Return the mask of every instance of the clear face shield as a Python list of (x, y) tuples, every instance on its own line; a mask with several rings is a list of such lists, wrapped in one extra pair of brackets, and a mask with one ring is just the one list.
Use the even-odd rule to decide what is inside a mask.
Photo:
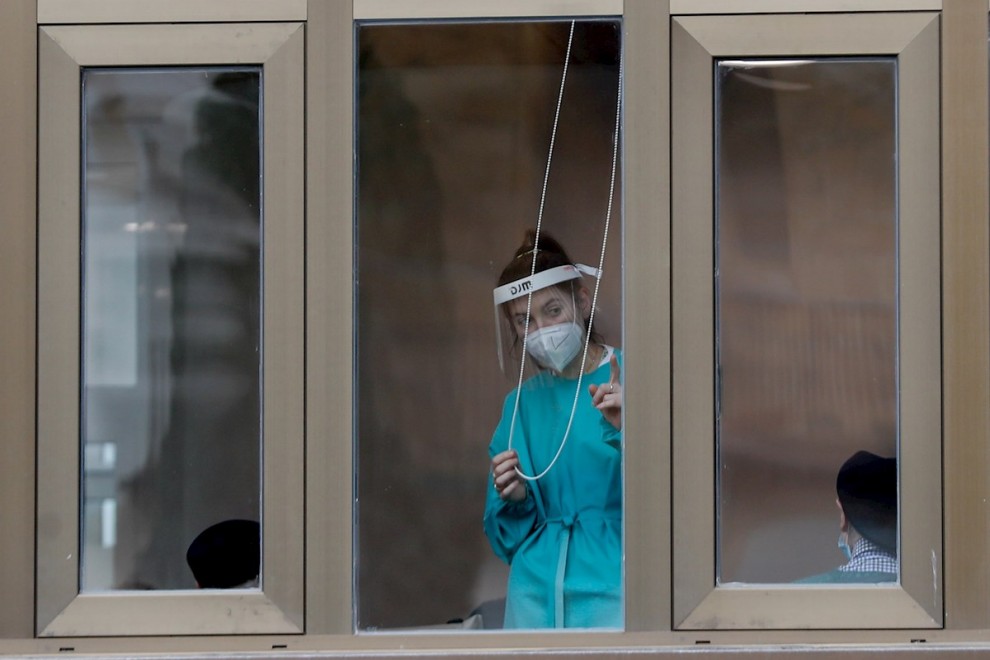
[[(500, 368), (507, 374), (512, 374), (520, 363), (524, 335), (526, 354), (541, 368), (560, 373), (582, 354), (586, 338), (584, 320), (577, 293), (583, 272), (598, 278), (598, 269), (578, 264), (551, 268), (496, 288), (493, 294), (497, 345)], [(527, 307), (529, 312), (527, 324)]]

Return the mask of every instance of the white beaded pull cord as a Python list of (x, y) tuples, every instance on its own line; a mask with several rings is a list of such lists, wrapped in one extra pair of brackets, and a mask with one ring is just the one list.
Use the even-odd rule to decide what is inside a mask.
[[(620, 54), (619, 69), (611, 170), (607, 208), (605, 216), (604, 231), (598, 266), (598, 275), (595, 279), (595, 284), (578, 379), (567, 426), (557, 452), (547, 467), (537, 475), (527, 475), (518, 467), (514, 468), (516, 474), (526, 481), (536, 481), (545, 476), (557, 462), (567, 442), (574, 418), (581, 389), (590, 340), (590, 328), (592, 327), (598, 298), (612, 210), (616, 175), (621, 111), (623, 68)], [(531, 278), (535, 273), (537, 255), (547, 186), (560, 109), (569, 61), (575, 22), (572, 20), (564, 67), (554, 120), (539, 210), (534, 242)], [(507, 448), (511, 449), (518, 412), (526, 359), (526, 349), (533, 291), (527, 294), (527, 306), (524, 327), (519, 374)]]

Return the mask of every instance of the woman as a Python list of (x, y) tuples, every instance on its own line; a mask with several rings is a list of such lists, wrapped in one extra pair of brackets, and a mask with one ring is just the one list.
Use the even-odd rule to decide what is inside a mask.
[[(579, 627), (622, 627), (621, 561), (621, 354), (600, 341), (590, 326), (592, 300), (580, 274), (591, 269), (575, 266), (560, 245), (546, 234), (541, 234), (533, 278), (534, 232), (530, 231), (499, 279), (495, 293), (499, 316), (517, 349), (527, 335), (526, 352), (539, 371), (506, 397), (501, 418), (490, 445), (491, 469), (484, 522), (486, 534), (495, 553), (510, 565), (504, 626), (510, 628)], [(525, 480), (520, 473), (533, 476), (546, 471), (538, 480)], [(528, 325), (526, 315), (530, 291), (532, 295)], [(585, 341), (591, 336), (584, 361)]]

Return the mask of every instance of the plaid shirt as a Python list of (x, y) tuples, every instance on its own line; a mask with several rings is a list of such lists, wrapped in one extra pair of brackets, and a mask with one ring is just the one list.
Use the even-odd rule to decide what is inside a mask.
[(837, 569), (842, 572), (865, 572), (898, 573), (898, 559), (865, 538), (860, 538), (855, 544), (850, 561)]

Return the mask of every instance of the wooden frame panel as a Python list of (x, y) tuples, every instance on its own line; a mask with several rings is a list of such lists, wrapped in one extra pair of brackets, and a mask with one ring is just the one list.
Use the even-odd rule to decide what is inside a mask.
[(354, 155), (354, 33), (350, 0), (310, 0), (307, 55), (307, 223), (306, 264), (308, 287), (306, 292), (308, 348), (306, 368), (307, 432), (309, 439), (306, 464), (308, 514), (315, 522), (307, 526), (307, 632), (347, 634), (354, 633), (354, 534), (356, 495), (354, 460), (354, 353)]
[(624, 115), (623, 120), (623, 209), (624, 247), (623, 251), (624, 345), (627, 355), (637, 356), (625, 365), (624, 480), (625, 623), (627, 631), (667, 630), (671, 616), (671, 558), (670, 471), (671, 395), (669, 378), (657, 376), (671, 373), (671, 334), (670, 188), (657, 182), (670, 181), (669, 40), (666, 0), (626, 0), (623, 30)]
[[(672, 632), (661, 614), (669, 595), (650, 586), (668, 580), (662, 555), (627, 557), (627, 567), (647, 563), (644, 584), (627, 584), (627, 627), (654, 633), (617, 635), (471, 636), (471, 655), (505, 656), (509, 647), (542, 657), (561, 657), (577, 646), (600, 649), (592, 655), (609, 658), (620, 652), (668, 657), (682, 654), (702, 636), (712, 658), (758, 653), (777, 656), (858, 657), (895, 653), (899, 657), (982, 657), (990, 638), (990, 611), (985, 607), (987, 578), (986, 545), (988, 350), (986, 121), (986, 17), (977, 3), (953, 2), (943, 10), (943, 215), (943, 322), (945, 394), (945, 625), (953, 630), (920, 632), (928, 644), (908, 644), (911, 631), (727, 631), (711, 633)], [(0, 614), (0, 651), (21, 654), (59, 652), (59, 640), (32, 640), (31, 583), (33, 509), (33, 400), (24, 383), (34, 380), (34, 194), (33, 110), (34, 104), (34, 1), (6, 0), (0, 4), (0, 36), (6, 64), (0, 78), (20, 92), (4, 97), (3, 145), (0, 155), (0, 199), (6, 211), (0, 268), (5, 303), (19, 308), (0, 322), (0, 348), (6, 359), (0, 418), (4, 449), (3, 520), (15, 522), (0, 543), (5, 561), (0, 580), (7, 597)], [(268, 652), (275, 641), (319, 656), (336, 647), (332, 655), (402, 657), (413, 649), (430, 658), (464, 653), (467, 646), (462, 636), (353, 636), (350, 624), (350, 557), (337, 553), (350, 550), (350, 512), (310, 499), (311, 514), (326, 510), (332, 517), (307, 529), (307, 551), (310, 555), (307, 598), (309, 633), (330, 632), (341, 636), (203, 638), (79, 639), (70, 642), (78, 653), (151, 653)], [(309, 473), (308, 494), (352, 497), (349, 485), (312, 484), (313, 477), (350, 479), (350, 400), (337, 401), (337, 379), (350, 360), (330, 358), (320, 339), (309, 346), (320, 372), (308, 375), (309, 386), (333, 388), (310, 402), (335, 406), (343, 419), (309, 409), (309, 422), (325, 426), (345, 440), (310, 444), (310, 461), (344, 457), (345, 463), (324, 463), (329, 469)], [(827, 0), (808, 6), (800, 0), (671, 0), (671, 13), (744, 13), (937, 9), (938, 0)], [(309, 36), (349, 39), (352, 0), (310, 0)], [(322, 129), (339, 141), (330, 146), (308, 136), (309, 164), (323, 163), (335, 187), (351, 170), (340, 167), (349, 155), (349, 121), (342, 130), (329, 125)], [(322, 199), (328, 215), (312, 212), (311, 234), (326, 217), (350, 219), (350, 183), (339, 188), (340, 198), (311, 188), (309, 200)], [(350, 41), (308, 45), (312, 71), (313, 54), (330, 53), (335, 71), (349, 70)], [(665, 70), (627, 86), (627, 95), (663, 94), (662, 115), (669, 97), (666, 89), (643, 91), (641, 84), (661, 85)], [(630, 130), (634, 101), (627, 104), (626, 167), (635, 167), (639, 133)], [(653, 0), (625, 0), (626, 16), (655, 18)], [(337, 105), (349, 105), (349, 98), (332, 98), (338, 80), (319, 92), (331, 104), (318, 107), (320, 113), (339, 117)], [(663, 521), (668, 507), (662, 499), (626, 513)], [(317, 235), (323, 255), (340, 256), (344, 247), (333, 242), (339, 227)], [(337, 311), (317, 299), (319, 317), (309, 328), (335, 327)], [(666, 493), (662, 484), (632, 484), (632, 474), (627, 475), (627, 495)], [(630, 43), (666, 29), (659, 25), (625, 26)], [(628, 217), (629, 244), (637, 231), (642, 238), (667, 229), (633, 225)], [(639, 271), (627, 249), (628, 286)], [(627, 178), (627, 203), (631, 212), (638, 202), (630, 191), (635, 179)], [(667, 45), (656, 35), (656, 57), (662, 58)], [(336, 268), (309, 266), (310, 278)], [(330, 563), (331, 586), (317, 579)], [(646, 207), (658, 222), (667, 210)], [(630, 308), (638, 319), (657, 312)], [(625, 345), (640, 341), (629, 327)], [(628, 53), (627, 78), (631, 83), (633, 54)], [(654, 456), (654, 448), (644, 448), (641, 457)], [(29, 517), (24, 536), (18, 539), (23, 521)], [(644, 179), (667, 180), (645, 171)], [(652, 429), (655, 421), (645, 420), (640, 428)], [(648, 414), (662, 418), (666, 411), (654, 410)], [(310, 183), (326, 181), (307, 173)], [(654, 190), (659, 205), (665, 191)], [(644, 534), (651, 544), (656, 529)], [(649, 405), (662, 400), (662, 389)], [(811, 651), (809, 644), (829, 645)]]
[(215, 22), (288, 21), (304, 21), (306, 17), (306, 0), (223, 0), (207, 2), (196, 0), (172, 0), (165, 2), (158, 0), (37, 0), (37, 16), (39, 24), (146, 23)]
[[(177, 26), (176, 25), (63, 27), (43, 28), (40, 33), (40, 125), (39, 253), (38, 470), (37, 633), (42, 636), (136, 634), (216, 634), (242, 632), (300, 632), (303, 627), (303, 270), (303, 27), (299, 24)], [(124, 64), (131, 66), (261, 64), (264, 72), (263, 277), (264, 396), (263, 407), (263, 592), (226, 594), (185, 592), (79, 594), (79, 361), (80, 119), (80, 68)]]
[[(941, 625), (941, 427), (941, 383), (930, 375), (940, 373), (939, 262), (938, 16), (934, 14), (877, 14), (866, 16), (787, 16), (687, 17), (672, 21), (673, 74), (672, 81), (673, 184), (674, 324), (674, 626), (681, 629), (937, 627)], [(886, 54), (898, 55), (899, 358), (901, 587), (796, 588), (789, 585), (716, 586), (715, 496), (713, 232), (713, 62), (716, 57), (857, 55)]]
[(532, 17), (547, 18), (620, 15), (623, 11), (623, 0), (504, 0), (494, 3), (483, 0), (418, 0), (414, 4), (404, 0), (353, 0), (353, 16), (355, 20), (398, 20), (466, 18), (521, 18)]
[(9, 91), (0, 97), (0, 145), (0, 208), (4, 208), (3, 238), (0, 242), (0, 288), (4, 311), (0, 318), (0, 358), (5, 366), (0, 377), (0, 465), (4, 466), (0, 480), (0, 517), (4, 522), (5, 532), (0, 538), (0, 587), (5, 595), (0, 608), (0, 637), (30, 637), (33, 631), (32, 609), (24, 605), (34, 600), (33, 570), (35, 510), (34, 453), (35, 422), (34, 407), (35, 373), (36, 163), (37, 56), (33, 1), (14, 0), (0, 4), (0, 37), (4, 64), (0, 69), (0, 88)]
[(988, 92), (987, 7), (979, 3), (947, 3), (943, 13), (942, 78), (943, 348), (944, 408), (945, 624), (948, 629), (990, 629), (990, 613), (986, 596), (990, 589), (990, 566), (986, 560), (990, 543), (990, 480), (987, 473), (990, 466), (990, 259), (988, 159)]
[(671, 15), (749, 14), (770, 13), (782, 14), (787, 13), (838, 13), (892, 11), (937, 11), (942, 9), (942, 0), (750, 0), (743, 2), (732, 0), (671, 0)]

